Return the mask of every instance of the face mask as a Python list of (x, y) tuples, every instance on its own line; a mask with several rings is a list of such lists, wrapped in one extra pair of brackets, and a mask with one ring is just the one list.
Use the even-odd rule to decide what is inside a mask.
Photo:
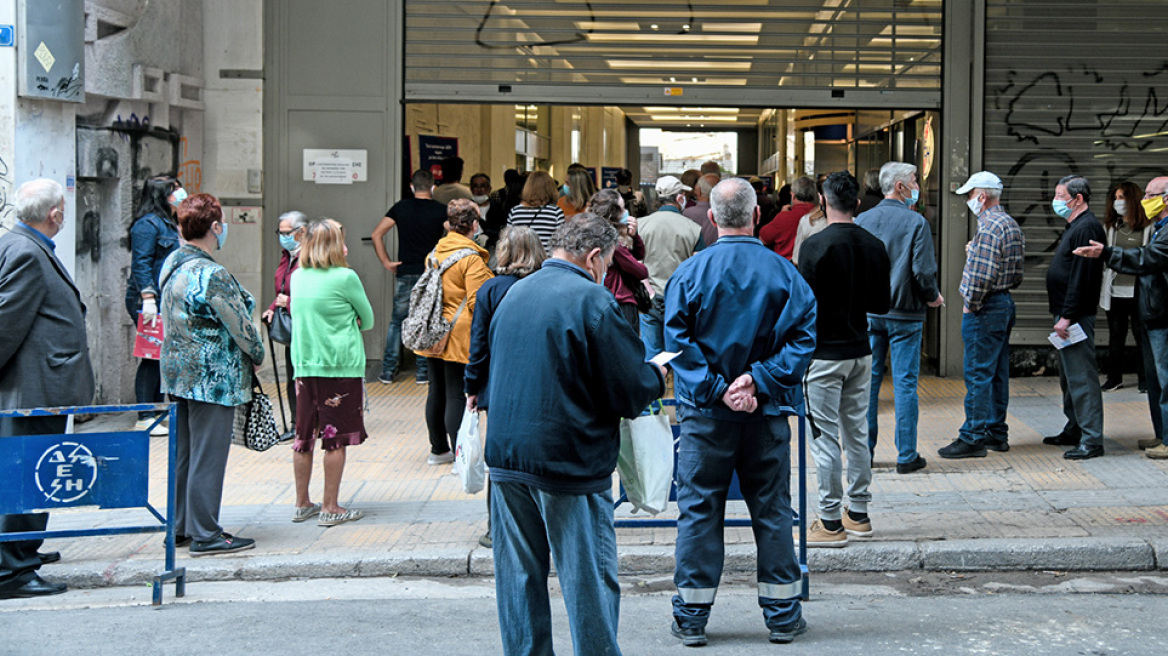
[(482, 205), (488, 202), (489, 198), (489, 195), (473, 195), (472, 200), (477, 204)]
[(980, 215), (980, 214), (984, 208), (984, 203), (979, 196), (974, 198), (969, 200), (968, 199), (966, 204), (974, 215)]
[(176, 189), (173, 193), (174, 200), (172, 201), (172, 205), (177, 206), (183, 202), (188, 196), (187, 192), (182, 187)]
[(1126, 214), (1126, 200), (1118, 199), (1113, 202), (1113, 207), (1116, 213), (1122, 216)]
[(1145, 211), (1147, 218), (1155, 220), (1164, 211), (1165, 205), (1165, 201), (1162, 195), (1142, 199), (1141, 204)]
[(624, 225), (628, 224), (630, 216), (629, 212), (626, 208), (623, 212), (619, 222)]
[(1073, 211), (1069, 207), (1067, 201), (1059, 199), (1054, 199), (1051, 206), (1054, 212), (1061, 218), (1066, 219), (1070, 217)]
[(292, 235), (281, 235), (279, 237), (279, 243), (283, 249), (289, 252), (293, 252), (299, 248), (299, 244)]
[(604, 259), (600, 258), (600, 263), (601, 265), (599, 279), (597, 279), (596, 273), (592, 273), (595, 280), (596, 278), (597, 283), (603, 286), (606, 279), (607, 273), (607, 269), (603, 267), (603, 260)]
[(565, 183), (561, 186), (560, 190), (563, 196), (571, 195), (570, 194), (570, 189), (569, 184)]
[(228, 234), (228, 224), (224, 223), (219, 223), (222, 227), (222, 231), (216, 235), (217, 245), (217, 250), (221, 250), (226, 242)]
[(683, 194), (678, 196), (678, 202), (680, 209), (684, 210), (687, 205), (687, 197)]
[(918, 202), (919, 198), (919, 189), (915, 188), (911, 189), (911, 193), (910, 198), (905, 201), (906, 205), (911, 208)]

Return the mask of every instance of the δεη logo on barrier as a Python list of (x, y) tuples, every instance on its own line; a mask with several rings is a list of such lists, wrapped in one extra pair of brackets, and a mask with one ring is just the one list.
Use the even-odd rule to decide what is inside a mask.
[(35, 473), (38, 488), (48, 500), (59, 503), (69, 503), (79, 500), (90, 492), (97, 480), (97, 463), (91, 451), (86, 446), (76, 442), (64, 441), (52, 446), (44, 452), (38, 460)]

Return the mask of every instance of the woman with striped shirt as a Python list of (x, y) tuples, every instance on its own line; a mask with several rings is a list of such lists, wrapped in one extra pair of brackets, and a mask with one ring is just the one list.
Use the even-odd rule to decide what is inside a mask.
[(546, 251), (550, 252), (549, 242), (552, 235), (558, 227), (564, 223), (565, 216), (561, 208), (556, 204), (557, 194), (554, 182), (548, 173), (543, 171), (534, 171), (529, 175), (522, 192), (521, 204), (512, 209), (508, 217), (508, 224), (528, 227), (536, 233)]

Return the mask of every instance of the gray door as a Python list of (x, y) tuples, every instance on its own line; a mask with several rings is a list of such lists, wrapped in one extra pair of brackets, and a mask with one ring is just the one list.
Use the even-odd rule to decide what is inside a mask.
[[(266, 172), (265, 229), (274, 230), (279, 213), (295, 209), (314, 217), (327, 216), (339, 220), (346, 227), (349, 265), (360, 275), (376, 315), (377, 328), (364, 334), (367, 359), (380, 360), (384, 344), (384, 333), (392, 301), (391, 278), (377, 260), (368, 237), (390, 202), (398, 197), (400, 173), (393, 145), (401, 133), (400, 70), (393, 52), (399, 42), (401, 3), (382, 0), (348, 0), (324, 3), (313, 0), (285, 0), (265, 3), (265, 168)], [(303, 180), (304, 149), (367, 150), (366, 181), (349, 184), (321, 184)], [(264, 240), (265, 298), (271, 296), (272, 275), (279, 257), (274, 240)]]

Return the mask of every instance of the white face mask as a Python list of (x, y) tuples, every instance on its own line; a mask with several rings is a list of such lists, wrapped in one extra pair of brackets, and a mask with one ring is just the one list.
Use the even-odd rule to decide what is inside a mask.
[(681, 210), (685, 209), (687, 205), (687, 198), (683, 193), (677, 197), (678, 204)]
[(1126, 213), (1126, 201), (1122, 199), (1117, 199), (1113, 201), (1113, 207), (1116, 213), (1123, 217)]
[(477, 204), (482, 205), (487, 203), (489, 199), (489, 195), (473, 195), (472, 200)]
[(970, 210), (975, 215), (980, 215), (980, 214), (984, 208), (984, 202), (980, 196), (969, 200), (966, 203)]

